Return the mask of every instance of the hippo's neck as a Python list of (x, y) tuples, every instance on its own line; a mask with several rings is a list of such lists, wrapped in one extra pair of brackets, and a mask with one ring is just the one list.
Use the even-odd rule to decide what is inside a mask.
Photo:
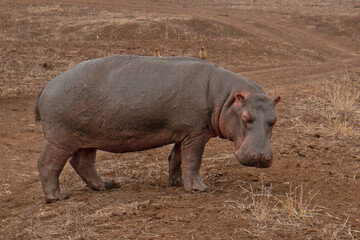
[(209, 79), (209, 87), (208, 100), (211, 107), (211, 129), (216, 136), (223, 138), (229, 139), (226, 133), (221, 132), (220, 125), (220, 119), (221, 113), (229, 107), (234, 102), (236, 93), (242, 91), (253, 93), (264, 93), (260, 86), (253, 82), (235, 73), (220, 67), (215, 67), (212, 72)]

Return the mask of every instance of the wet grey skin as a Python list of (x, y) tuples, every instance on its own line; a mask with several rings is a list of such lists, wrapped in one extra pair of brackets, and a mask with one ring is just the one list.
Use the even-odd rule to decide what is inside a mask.
[(204, 147), (211, 138), (216, 137), (227, 139), (235, 143), (235, 156), (242, 165), (257, 167), (270, 167), (272, 160), (270, 141), (272, 128), (276, 121), (275, 106), (281, 97), (271, 100), (257, 84), (217, 65), (200, 59), (183, 57), (160, 58), (128, 55), (120, 55), (85, 61), (64, 72), (49, 82), (39, 94), (35, 109), (36, 120), (42, 123), (46, 144), (38, 160), (38, 168), (46, 202), (53, 202), (65, 199), (70, 196), (60, 191), (59, 176), (68, 159), (71, 165), (88, 186), (96, 190), (108, 189), (118, 187), (115, 182), (102, 179), (95, 168), (96, 150), (119, 153), (140, 151), (159, 147), (170, 144), (174, 145), (169, 157), (169, 183), (173, 186), (184, 186), (186, 191), (204, 191), (208, 188), (201, 179), (199, 172)]

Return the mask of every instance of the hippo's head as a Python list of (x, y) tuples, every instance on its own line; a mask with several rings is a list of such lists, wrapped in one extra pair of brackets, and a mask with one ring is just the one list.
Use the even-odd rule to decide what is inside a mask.
[(221, 113), (219, 125), (222, 135), (235, 143), (236, 152), (235, 153), (237, 159), (242, 165), (263, 168), (271, 167), (272, 162), (272, 152), (270, 142), (273, 127), (277, 119), (274, 107), (280, 101), (280, 97), (278, 97), (273, 101), (264, 94), (243, 92), (237, 92), (231, 99), (227, 101), (226, 105)]

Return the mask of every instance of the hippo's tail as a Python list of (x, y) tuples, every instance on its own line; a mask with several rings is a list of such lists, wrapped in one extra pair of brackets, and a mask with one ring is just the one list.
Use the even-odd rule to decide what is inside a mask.
[(39, 104), (39, 99), (44, 89), (44, 87), (40, 92), (37, 98), (35, 106), (35, 111), (34, 116), (35, 114), (35, 120), (36, 122), (40, 122), (41, 121), (41, 117), (39, 111), (38, 102)]

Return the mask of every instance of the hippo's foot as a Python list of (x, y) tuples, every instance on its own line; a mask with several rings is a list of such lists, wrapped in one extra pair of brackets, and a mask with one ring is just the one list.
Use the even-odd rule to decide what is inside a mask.
[(185, 191), (190, 192), (196, 191), (200, 192), (209, 191), (210, 189), (202, 180), (199, 174), (195, 174), (187, 177), (184, 177), (184, 185)]
[(104, 181), (105, 183), (105, 189), (107, 189), (120, 188), (120, 185), (115, 182), (116, 181), (110, 180), (106, 180)]
[(107, 189), (120, 188), (120, 187), (121, 186), (112, 180), (104, 180), (104, 183), (102, 184), (97, 184), (99, 185), (93, 184), (89, 185), (88, 183), (88, 185), (90, 188), (96, 191), (102, 191)]
[(169, 185), (172, 186), (176, 186), (180, 187), (183, 186), (183, 180), (181, 175), (181, 171), (180, 174), (169, 176)]
[(49, 204), (54, 203), (58, 201), (62, 201), (70, 198), (70, 195), (69, 194), (64, 192), (60, 192), (60, 193), (53, 195), (45, 196), (45, 200), (47, 204)]

